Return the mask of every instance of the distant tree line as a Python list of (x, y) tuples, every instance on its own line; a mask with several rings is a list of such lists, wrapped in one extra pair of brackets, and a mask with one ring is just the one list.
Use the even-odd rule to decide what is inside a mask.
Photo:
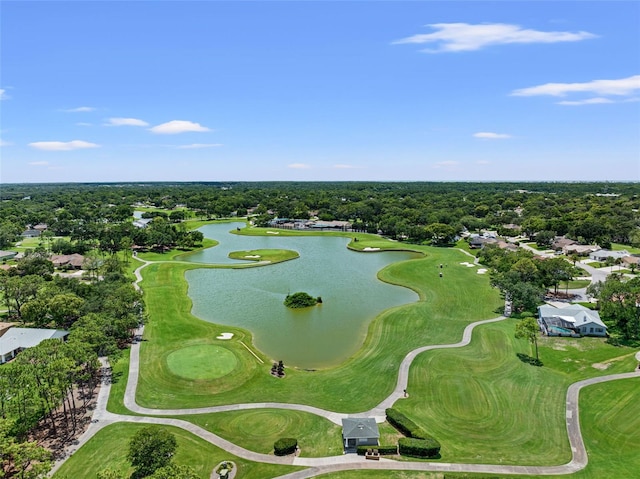
[[(547, 243), (554, 235), (566, 235), (576, 240), (605, 246), (613, 242), (640, 245), (640, 189), (637, 183), (449, 183), (409, 182), (405, 183), (347, 182), (264, 182), (236, 183), (190, 183), (28, 185), (4, 185), (0, 197), (0, 248), (10, 245), (27, 225), (47, 224), (55, 236), (68, 236), (77, 242), (101, 240), (106, 250), (117, 249), (129, 243), (152, 246), (179, 245), (180, 229), (171, 229), (187, 218), (207, 219), (251, 216), (257, 224), (264, 225), (273, 217), (305, 219), (313, 214), (321, 220), (350, 220), (357, 230), (383, 234), (392, 238), (419, 243), (448, 244), (463, 230), (493, 229), (501, 233), (513, 233), (506, 225), (518, 225), (525, 234)], [(148, 207), (147, 216), (165, 220), (149, 231), (129, 228), (135, 205)]]

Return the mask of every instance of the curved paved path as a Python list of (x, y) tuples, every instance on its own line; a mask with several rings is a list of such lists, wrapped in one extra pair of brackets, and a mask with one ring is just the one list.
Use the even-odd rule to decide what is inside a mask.
[[(568, 388), (566, 399), (566, 428), (572, 452), (572, 460), (566, 464), (554, 466), (518, 466), (482, 464), (454, 464), (439, 462), (413, 462), (395, 461), (383, 458), (378, 461), (367, 461), (364, 457), (352, 454), (319, 458), (305, 458), (293, 456), (280, 457), (253, 452), (232, 443), (189, 422), (173, 418), (118, 415), (108, 412), (106, 408), (111, 386), (111, 369), (103, 359), (102, 375), (103, 379), (91, 425), (67, 454), (72, 454), (104, 427), (115, 422), (128, 422), (169, 425), (182, 428), (230, 453), (250, 461), (286, 465), (305, 466), (309, 468), (282, 476), (281, 479), (300, 479), (311, 478), (325, 473), (357, 469), (458, 472), (528, 475), (550, 475), (571, 474), (586, 467), (588, 459), (579, 425), (579, 392), (585, 386), (613, 380), (640, 377), (640, 369), (633, 372), (605, 376), (579, 381)], [(342, 418), (356, 416), (374, 416), (378, 422), (384, 421), (384, 410), (403, 397), (408, 383), (408, 373), (413, 360), (421, 353), (429, 350), (464, 347), (470, 343), (473, 330), (480, 325), (505, 320), (502, 316), (497, 318), (471, 323), (464, 330), (462, 339), (457, 343), (425, 346), (409, 352), (401, 362), (395, 390), (376, 407), (362, 413), (349, 415), (304, 405), (281, 403), (250, 403), (188, 409), (154, 409), (141, 407), (134, 401), (139, 374), (140, 342), (134, 342), (131, 347), (130, 367), (124, 401), (125, 406), (133, 412), (158, 416), (173, 416), (264, 408), (276, 408), (303, 411), (324, 417), (339, 425)], [(139, 272), (151, 262), (137, 259), (145, 263), (135, 271), (136, 280), (135, 287), (142, 278)], [(56, 463), (52, 472), (56, 471), (66, 459), (66, 457)], [(143, 325), (136, 333), (142, 335)], [(640, 352), (635, 356), (640, 360)]]

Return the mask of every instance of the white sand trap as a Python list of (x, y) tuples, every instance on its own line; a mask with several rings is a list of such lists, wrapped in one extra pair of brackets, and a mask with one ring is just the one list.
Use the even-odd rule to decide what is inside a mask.
[(477, 274), (485, 274), (487, 271), (487, 269), (481, 268), (477, 270)]
[(475, 265), (467, 262), (461, 262), (460, 264), (465, 266), (468, 267), (475, 267)]
[(234, 335), (234, 333), (233, 333), (223, 332), (225, 333), (221, 333), (216, 339), (227, 340), (231, 339)]
[(245, 255), (244, 258), (248, 258), (253, 259), (262, 257), (259, 255)]
[(272, 234), (276, 235), (280, 233), (278, 232), (269, 231), (265, 232), (268, 234)]
[(362, 249), (364, 250), (362, 251), (378, 251), (381, 249), (377, 247), (366, 247)]

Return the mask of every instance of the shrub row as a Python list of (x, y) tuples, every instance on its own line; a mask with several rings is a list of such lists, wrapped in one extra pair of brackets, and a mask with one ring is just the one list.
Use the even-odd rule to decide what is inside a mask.
[(282, 456), (294, 453), (297, 447), (297, 439), (293, 438), (279, 438), (274, 444), (274, 452), (276, 456)]
[(403, 455), (417, 457), (434, 457), (439, 455), (441, 446), (437, 440), (433, 438), (424, 439), (406, 438), (400, 438), (398, 442), (398, 449), (400, 454)]
[(376, 449), (380, 455), (394, 455), (398, 453), (398, 449), (397, 445), (384, 445), (380, 446), (357, 446), (357, 455), (364, 455), (370, 448), (371, 450)]
[(402, 413), (393, 408), (386, 408), (386, 417), (388, 422), (404, 435), (411, 438), (422, 439), (431, 438), (425, 431), (418, 426), (410, 419)]

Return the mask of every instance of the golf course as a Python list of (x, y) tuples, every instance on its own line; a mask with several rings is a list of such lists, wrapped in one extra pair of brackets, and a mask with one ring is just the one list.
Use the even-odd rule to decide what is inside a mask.
[[(205, 262), (174, 253), (140, 253), (133, 262), (149, 315), (141, 340), (111, 365), (111, 382), (101, 390), (96, 419), (74, 453), (58, 467), (53, 478), (93, 477), (107, 467), (122, 473), (131, 472), (125, 458), (128, 439), (147, 422), (162, 424), (175, 434), (179, 445), (174, 462), (192, 466), (202, 478), (209, 478), (215, 465), (229, 459), (238, 465), (236, 478), (308, 477), (337, 478), (467, 478), (510, 477), (632, 478), (640, 467), (640, 376), (635, 349), (608, 344), (604, 338), (539, 338), (541, 368), (520, 359), (532, 354), (530, 343), (514, 336), (517, 319), (501, 317), (505, 303), (469, 252), (458, 248), (439, 248), (401, 243), (362, 233), (320, 232), (322, 238), (339, 238), (343, 248), (360, 261), (390, 252), (401, 252), (371, 279), (389, 288), (411, 293), (416, 300), (406, 301), (407, 296), (392, 297), (391, 305), (351, 327), (347, 358), (310, 368), (296, 366), (298, 356), (292, 354), (282, 379), (269, 373), (273, 363), (282, 358), (266, 352), (264, 333), (236, 324), (219, 323), (197, 316), (191, 280), (212, 272), (211, 295), (216, 294), (216, 281), (235, 275), (239, 280), (234, 302), (242, 303), (249, 294), (272, 295), (281, 307), (287, 268), (302, 269), (306, 255), (288, 247), (285, 238), (313, 236), (309, 232), (232, 227), (234, 235), (206, 240), (205, 245), (212, 252), (221, 247), (222, 262)], [(339, 418), (349, 415), (384, 417), (384, 408), (393, 405), (442, 444), (440, 458), (423, 461), (397, 456), (374, 462), (352, 454), (343, 455)], [(578, 419), (567, 407), (567, 392), (574, 383), (607, 376), (607, 381), (585, 386), (579, 395), (579, 425), (589, 461), (576, 460), (568, 434), (568, 422)], [(297, 457), (275, 457), (272, 444), (280, 437), (296, 437), (300, 450)], [(316, 327), (305, 316), (296, 316), (289, 327), (264, 329), (274, 335), (297, 335), (303, 329)], [(380, 445), (395, 444), (401, 435), (386, 422), (380, 422)], [(258, 270), (269, 275), (270, 291), (259, 291), (248, 279)], [(356, 298), (366, 279), (351, 280), (341, 293)], [(234, 238), (260, 237), (258, 247), (235, 246)], [(314, 308), (314, 314), (323, 314), (329, 295), (313, 290), (314, 296), (322, 295), (325, 303)], [(246, 313), (259, 321), (263, 312), (253, 305)]]

